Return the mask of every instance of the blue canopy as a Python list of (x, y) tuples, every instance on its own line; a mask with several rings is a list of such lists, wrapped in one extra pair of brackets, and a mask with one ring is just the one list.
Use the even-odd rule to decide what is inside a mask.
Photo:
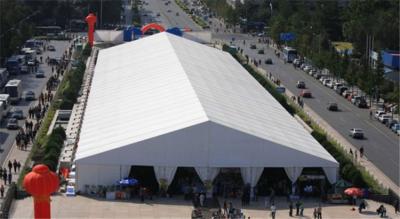
[(136, 185), (138, 182), (139, 181), (133, 178), (124, 178), (117, 182), (119, 185)]

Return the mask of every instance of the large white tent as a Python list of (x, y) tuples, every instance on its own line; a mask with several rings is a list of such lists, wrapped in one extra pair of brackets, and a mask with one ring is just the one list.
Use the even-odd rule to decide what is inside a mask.
[(78, 189), (83, 189), (85, 185), (110, 185), (122, 177), (126, 177), (131, 165), (154, 166), (156, 177), (171, 182), (177, 167), (194, 167), (202, 180), (212, 180), (221, 168), (240, 167), (245, 182), (255, 185), (264, 167), (283, 167), (291, 180), (295, 182), (304, 167), (322, 167), (331, 183), (335, 181), (338, 163), (252, 76), (228, 53), (164, 32), (131, 42), (101, 50), (99, 53), (82, 125), (78, 147), (76, 154), (77, 181)]

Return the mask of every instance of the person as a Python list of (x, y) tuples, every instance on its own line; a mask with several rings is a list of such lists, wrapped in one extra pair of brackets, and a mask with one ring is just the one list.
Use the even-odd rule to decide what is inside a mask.
[(393, 204), (395, 212), (396, 215), (399, 211), (399, 206), (400, 208), (399, 203), (399, 199), (396, 199)]
[(372, 114), (373, 116), (372, 110), (370, 110), (369, 115), (370, 119), (372, 119)]
[(317, 213), (317, 208), (314, 208), (313, 215), (314, 219), (317, 219), (318, 214)]
[(16, 174), (17, 170), (17, 163), (16, 159), (14, 159), (13, 164), (14, 171)]
[(353, 152), (351, 148), (350, 147), (350, 151), (349, 152), (352, 158), (353, 158)]
[(289, 216), (292, 217), (293, 215), (293, 204), (294, 203), (290, 202), (289, 207)]
[(300, 205), (301, 205), (300, 201), (298, 200), (296, 203), (296, 216), (299, 216)]
[(3, 175), (2, 175), (5, 186), (7, 183), (7, 171), (3, 171)]
[(364, 200), (362, 200), (359, 205), (359, 209), (358, 207), (359, 213), (362, 213), (362, 210), (366, 208)]
[(271, 213), (272, 219), (275, 219), (276, 209), (276, 207), (274, 203), (272, 203), (271, 206)]
[(9, 172), (11, 173), (11, 172), (13, 165), (11, 161), (12, 160), (9, 160), (8, 165)]
[(205, 197), (204, 193), (201, 193), (199, 198), (200, 200), (200, 204), (203, 208), (204, 205)]
[(11, 171), (8, 175), (8, 183), (11, 184), (12, 180), (12, 175)]
[(382, 218), (386, 216), (386, 210), (384, 206), (383, 205), (379, 205), (381, 206), (377, 209), (377, 212), (380, 216)]
[(226, 216), (228, 212), (227, 208), (227, 204), (226, 199), (223, 204), (223, 214)]
[(318, 219), (322, 219), (322, 208), (320, 203), (319, 206), (317, 209), (317, 217)]
[(364, 149), (362, 145), (359, 151), (360, 151), (360, 158), (363, 158), (364, 153)]
[(304, 206), (302, 202), (300, 205), (300, 216), (303, 216), (304, 208)]
[(0, 187), (0, 193), (2, 199), (4, 197), (4, 193), (5, 189), (3, 183)]

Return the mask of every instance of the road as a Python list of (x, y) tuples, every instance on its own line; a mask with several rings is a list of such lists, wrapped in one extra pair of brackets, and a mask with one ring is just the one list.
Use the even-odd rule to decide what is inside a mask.
[[(9, 79), (18, 79), (22, 80), (22, 90), (26, 91), (30, 90), (35, 92), (36, 98), (37, 98), (51, 75), (51, 67), (46, 64), (40, 64), (39, 69), (45, 71), (46, 78), (35, 78), (34, 74), (24, 74), (13, 76), (15, 75), (10, 75)], [(0, 142), (1, 146), (0, 161), (2, 163), (4, 162), (10, 149), (14, 142), (18, 131), (13, 130), (9, 130), (5, 128), (7, 123), (7, 119), (3, 119), (1, 123), (0, 130)], [(57, 51), (47, 51), (42, 54), (44, 61), (47, 56), (52, 57), (61, 57), (68, 45), (68, 41), (51, 41), (49, 45), (54, 45)], [(25, 118), (28, 114), (29, 108), (33, 102), (29, 101), (22, 100), (16, 105), (10, 106), (23, 110)], [(24, 124), (24, 120), (20, 120), (18, 125), (23, 126)]]
[(193, 31), (200, 31), (203, 29), (195, 23), (175, 2), (174, 0), (170, 0), (170, 2), (168, 5), (164, 5), (167, 0), (156, 0), (158, 1), (150, 0), (145, 0), (141, 11), (141, 19), (143, 24), (146, 24), (154, 22), (158, 23), (165, 27), (166, 29), (174, 27), (183, 28), (189, 28)]
[[(267, 45), (258, 43), (258, 38), (245, 34), (233, 33), (226, 29), (221, 21), (213, 18), (211, 28), (213, 40), (218, 41), (230, 42), (243, 49), (245, 54), (254, 59), (263, 61), (267, 58), (271, 58), (274, 64), (270, 65), (262, 64), (261, 67), (280, 79), (287, 89), (296, 94), (301, 91), (295, 87), (298, 80), (305, 81), (307, 87), (312, 93), (314, 97), (310, 99), (306, 99), (305, 102), (310, 108), (318, 114), (351, 143), (358, 148), (364, 147), (366, 157), (371, 161), (397, 185), (400, 183), (399, 176), (399, 137), (392, 132), (386, 127), (377, 121), (369, 118), (369, 111), (366, 109), (360, 109), (353, 105), (342, 97), (338, 95), (331, 89), (324, 86), (315, 79), (300, 70), (294, 69), (292, 65), (283, 63), (283, 61), (275, 56), (273, 49), (270, 49)], [(187, 25), (191, 20), (182, 16), (184, 14), (172, 0), (171, 6), (164, 6), (163, 1), (146, 1), (150, 3), (145, 8), (145, 13), (149, 15), (154, 15), (159, 12), (162, 15), (160, 21), (168, 27), (171, 25), (182, 26)], [(364, 130), (366, 139), (362, 140), (355, 140), (348, 135), (350, 128), (360, 128)], [(341, 111), (335, 112), (328, 111), (326, 107), (328, 102), (337, 102)], [(257, 54), (258, 49), (254, 50), (249, 48), (250, 43), (256, 43), (258, 48), (264, 48), (265, 54)], [(167, 13), (168, 8), (174, 12), (179, 10), (180, 15), (179, 18), (173, 13)], [(247, 43), (243, 46), (243, 40)]]

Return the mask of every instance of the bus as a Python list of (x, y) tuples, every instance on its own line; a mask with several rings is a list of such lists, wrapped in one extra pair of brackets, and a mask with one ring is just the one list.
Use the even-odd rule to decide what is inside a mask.
[(10, 95), (10, 102), (12, 103), (16, 103), (20, 101), (22, 96), (22, 86), (21, 82), (23, 81), (16, 79), (11, 79), (13, 80), (9, 80), (5, 87), (5, 93)]
[(10, 103), (11, 105), (10, 99), (10, 95), (8, 94), (0, 94), (0, 105), (1, 103), (0, 108), (1, 108), (0, 111), (1, 112), (0, 117), (5, 117), (7, 116), (9, 111), (10, 111)]
[(294, 48), (288, 47), (284, 47), (282, 54), (283, 52), (283, 58), (285, 62), (289, 63), (293, 62), (293, 61), (297, 56), (297, 52)]

